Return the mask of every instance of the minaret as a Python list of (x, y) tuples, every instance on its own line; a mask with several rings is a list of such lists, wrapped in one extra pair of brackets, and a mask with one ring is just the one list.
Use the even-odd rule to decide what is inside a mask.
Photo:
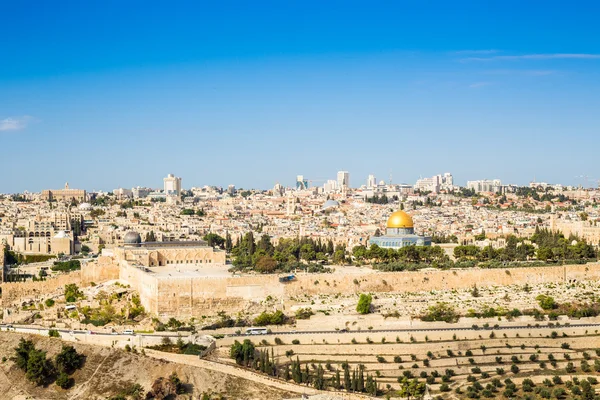
[(287, 197), (286, 203), (287, 203), (286, 211), (286, 215), (289, 216), (293, 215), (294, 213), (295, 206), (294, 197), (291, 191), (289, 191)]

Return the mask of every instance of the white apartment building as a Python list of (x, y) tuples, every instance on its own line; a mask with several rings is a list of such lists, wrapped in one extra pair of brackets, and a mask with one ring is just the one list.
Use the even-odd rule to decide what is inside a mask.
[(113, 194), (117, 197), (117, 199), (131, 198), (133, 195), (132, 190), (122, 188), (118, 188), (113, 190)]
[(368, 176), (367, 184), (367, 188), (370, 189), (377, 187), (377, 181), (375, 176), (371, 174), (371, 175)]
[(343, 188), (349, 188), (349, 172), (347, 171), (338, 171), (337, 176), (337, 185), (340, 190)]
[(182, 180), (180, 177), (176, 177), (172, 174), (169, 174), (166, 178), (163, 179), (164, 183), (164, 191), (165, 195), (170, 196), (180, 196), (181, 192), (181, 184)]
[(473, 189), (476, 193), (483, 192), (498, 192), (502, 191), (502, 182), (498, 179), (492, 180), (485, 180), (467, 181), (467, 189)]
[(137, 186), (139, 187), (132, 188), (132, 190), (131, 191), (134, 199), (146, 198), (152, 191), (153, 193), (153, 189)]
[(428, 178), (422, 178), (418, 180), (414, 186), (415, 190), (427, 191), (435, 193), (438, 193), (442, 190), (453, 190), (453, 178), (452, 174), (448, 173), (444, 173), (443, 175), (441, 174)]

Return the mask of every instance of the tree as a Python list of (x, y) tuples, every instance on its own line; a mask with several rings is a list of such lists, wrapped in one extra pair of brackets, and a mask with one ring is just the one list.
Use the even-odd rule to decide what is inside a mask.
[(35, 349), (35, 347), (32, 341), (21, 338), (18, 347), (14, 349), (16, 354), (15, 358), (15, 362), (18, 368), (24, 371), (28, 370), (27, 369), (27, 365), (31, 351)]
[(63, 346), (61, 352), (57, 355), (55, 360), (58, 371), (63, 373), (70, 374), (81, 367), (83, 363), (84, 359), (83, 355), (79, 354), (73, 346)]
[(63, 372), (60, 372), (56, 380), (55, 384), (63, 389), (67, 389), (71, 387), (74, 383), (74, 379), (70, 377), (69, 376), (69, 375)]
[(536, 299), (543, 310), (550, 310), (556, 308), (557, 306), (553, 297), (541, 294), (536, 297)]
[(255, 269), (259, 272), (264, 273), (269, 273), (274, 272), (277, 266), (277, 261), (272, 257), (268, 255), (264, 255), (259, 257), (257, 262), (256, 263)]
[(235, 341), (230, 350), (230, 357), (236, 360), (237, 365), (248, 366), (255, 360), (256, 353), (255, 346), (249, 339), (245, 339), (242, 343)]
[(35, 349), (32, 349), (29, 354), (27, 365), (26, 378), (37, 385), (41, 385), (47, 382), (54, 372), (54, 368), (52, 364), (51, 360), (46, 358), (46, 352)]
[(217, 247), (224, 248), (225, 240), (224, 238), (217, 234), (211, 233), (209, 233), (203, 237), (203, 240), (205, 240), (209, 246), (213, 247)]
[(371, 310), (372, 296), (367, 294), (361, 294), (357, 305), (356, 311), (360, 313), (361, 314), (367, 314), (371, 312)]
[(315, 259), (316, 255), (314, 248), (311, 244), (305, 244), (301, 246), (300, 251), (300, 257), (303, 259), (307, 261), (311, 261)]
[(156, 237), (153, 231), (151, 231), (147, 233), (144, 241), (147, 242), (156, 242)]
[(434, 305), (429, 307), (427, 313), (420, 318), (424, 321), (444, 321), (449, 323), (458, 322), (459, 315), (456, 311), (453, 306), (448, 303), (444, 302), (439, 302)]
[(401, 379), (399, 378), (400, 387), (399, 394), (401, 397), (405, 397), (410, 400), (411, 397), (420, 398), (424, 395), (426, 388), (426, 384), (423, 382), (419, 382), (416, 378), (411, 380), (405, 376)]
[(225, 250), (230, 253), (233, 247), (231, 235), (230, 235), (228, 231), (226, 234), (225, 243)]
[(82, 292), (81, 292), (76, 284), (69, 284), (65, 285), (64, 294), (65, 292), (65, 298), (67, 302), (73, 302), (77, 301), (78, 298), (82, 298), (84, 297)]

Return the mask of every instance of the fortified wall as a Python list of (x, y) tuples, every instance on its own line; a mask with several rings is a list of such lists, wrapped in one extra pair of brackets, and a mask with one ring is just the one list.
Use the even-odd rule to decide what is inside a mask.
[(76, 284), (79, 286), (88, 286), (92, 284), (114, 279), (119, 279), (119, 267), (113, 263), (111, 258), (107, 257), (101, 257), (95, 262), (87, 263), (81, 270), (63, 274), (42, 281), (12, 282), (5, 282), (0, 285), (2, 296), (2, 306), (5, 308), (10, 307), (13, 303), (22, 301), (28, 299), (42, 299), (46, 296), (62, 288), (68, 284)]
[(80, 271), (75, 271), (66, 274), (62, 274), (54, 278), (48, 279), (44, 281), (38, 281), (16, 282), (2, 283), (0, 287), (2, 291), (2, 305), (5, 309), (14, 303), (29, 299), (36, 299), (39, 301), (43, 300), (44, 296), (51, 293), (68, 284), (81, 284), (81, 276)]
[(140, 269), (123, 264), (120, 268), (121, 279), (127, 282), (139, 291), (142, 303), (151, 313), (163, 316), (189, 317), (214, 314), (218, 311), (236, 312), (253, 303), (259, 303), (268, 296), (285, 300), (306, 295), (375, 292), (411, 292), (450, 289), (465, 289), (476, 285), (480, 287), (494, 286), (534, 284), (590, 280), (600, 280), (600, 264), (574, 265), (565, 266), (499, 269), (437, 270), (426, 271), (349, 274), (305, 274), (297, 276), (295, 280), (287, 283), (280, 283), (277, 275), (263, 275), (232, 277), (157, 277), (147, 273)]
[(427, 270), (408, 272), (381, 272), (317, 274), (300, 274), (292, 282), (280, 283), (277, 275), (230, 276), (224, 277), (172, 277), (150, 273), (147, 268), (131, 265), (125, 261), (116, 262), (112, 257), (101, 257), (95, 262), (87, 264), (80, 270), (40, 282), (1, 283), (3, 307), (7, 307), (15, 302), (25, 299), (42, 298), (67, 284), (74, 283), (84, 286), (118, 278), (138, 291), (143, 305), (153, 315), (183, 318), (214, 314), (219, 311), (237, 312), (252, 304), (260, 303), (268, 296), (285, 301), (307, 295), (374, 292), (412, 292), (437, 290), (466, 289), (475, 285), (479, 287), (494, 286), (534, 284), (591, 280), (600, 280), (600, 264), (570, 265), (565, 266), (497, 269)]

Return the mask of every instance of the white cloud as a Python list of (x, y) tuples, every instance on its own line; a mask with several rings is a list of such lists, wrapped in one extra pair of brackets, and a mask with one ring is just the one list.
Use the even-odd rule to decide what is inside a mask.
[(29, 116), (22, 116), (20, 117), (10, 117), (0, 120), (0, 131), (14, 131), (21, 130), (27, 127), (28, 123), (33, 119)]
[(540, 60), (563, 59), (600, 59), (600, 54), (580, 53), (554, 53), (552, 54), (537, 54), (515, 55), (502, 55), (487, 57), (470, 57), (462, 59), (461, 61), (501, 61), (506, 60), (510, 61), (515, 60)]

